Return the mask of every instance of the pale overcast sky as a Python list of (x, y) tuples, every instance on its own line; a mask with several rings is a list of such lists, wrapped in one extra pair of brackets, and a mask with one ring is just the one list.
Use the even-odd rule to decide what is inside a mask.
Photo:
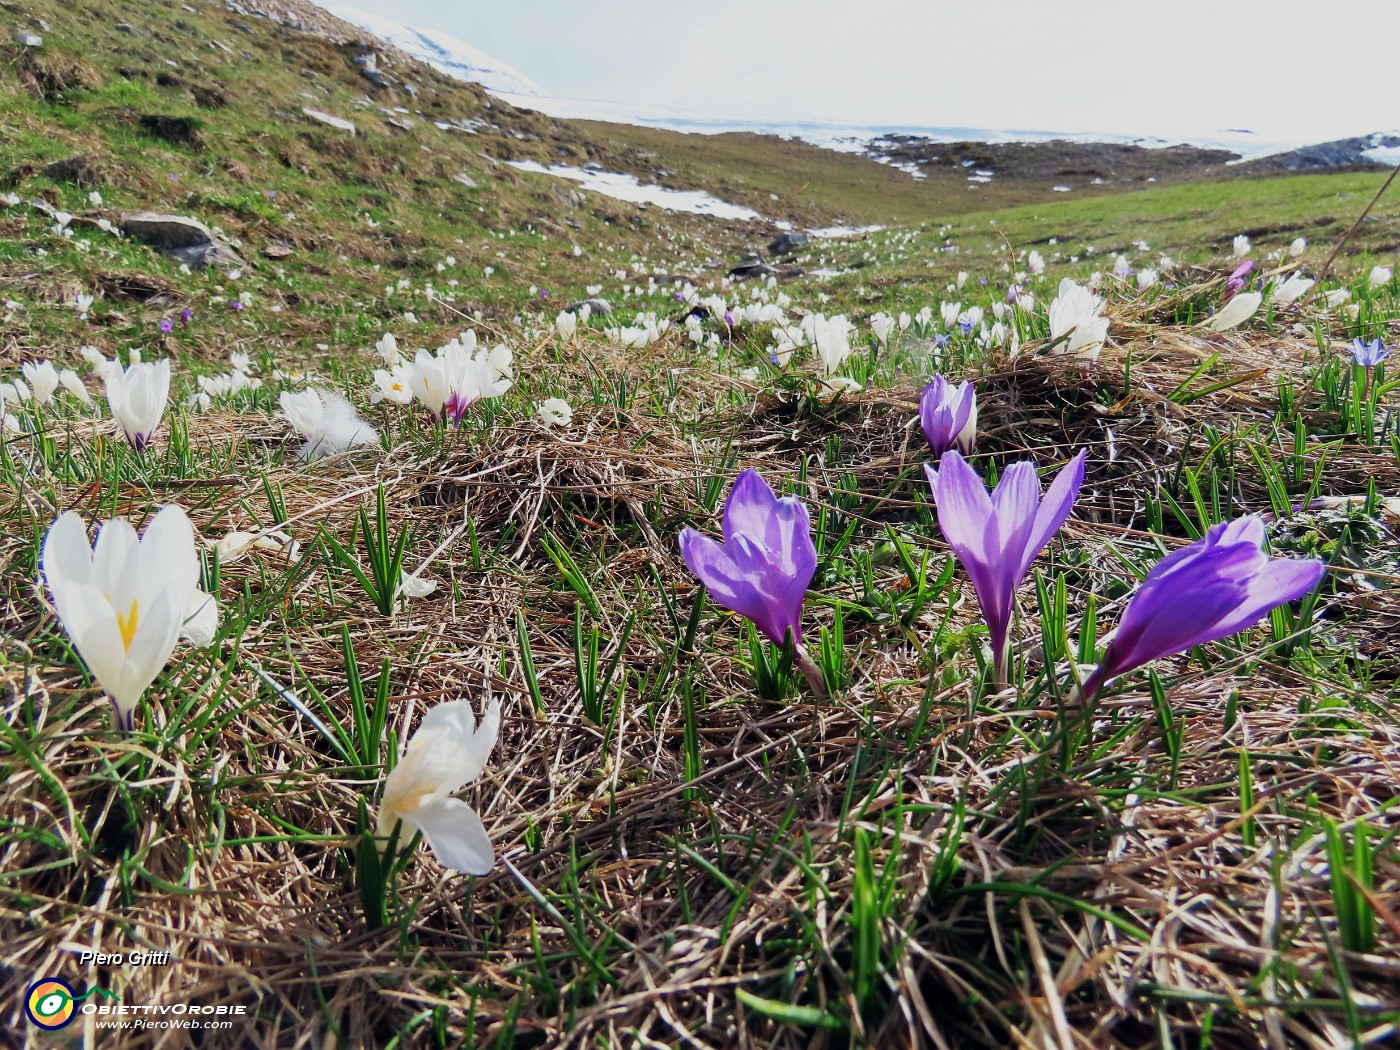
[(1248, 128), (1270, 137), (1308, 141), (1400, 127), (1400, 0), (745, 0), (592, 0), (340, 0), (408, 25), (445, 31), (516, 67), (556, 96), (607, 100), (634, 107), (683, 109), (700, 115), (871, 124), (906, 124), (1136, 133)]

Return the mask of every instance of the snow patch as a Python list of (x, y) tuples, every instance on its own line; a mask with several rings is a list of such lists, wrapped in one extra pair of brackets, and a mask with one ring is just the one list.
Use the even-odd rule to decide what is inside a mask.
[(741, 221), (762, 219), (759, 213), (748, 208), (720, 200), (702, 191), (674, 190), (655, 185), (642, 185), (633, 175), (578, 168), (562, 165), (545, 166), (533, 161), (507, 161), (511, 166), (520, 170), (563, 178), (579, 183), (583, 188), (615, 199), (636, 203), (656, 205), (667, 210), (685, 212)]

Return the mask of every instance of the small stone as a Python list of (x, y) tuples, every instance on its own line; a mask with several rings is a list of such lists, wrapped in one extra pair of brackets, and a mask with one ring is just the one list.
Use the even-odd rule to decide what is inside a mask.
[(350, 121), (319, 110), (303, 106), (302, 111), (304, 115), (316, 121), (339, 130), (345, 131), (352, 135), (356, 134), (356, 126)]

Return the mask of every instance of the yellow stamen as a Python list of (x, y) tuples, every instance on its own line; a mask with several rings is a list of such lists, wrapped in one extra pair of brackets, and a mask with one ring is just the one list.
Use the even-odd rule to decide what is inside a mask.
[(138, 601), (134, 599), (126, 616), (116, 612), (116, 617), (125, 648), (129, 649), (137, 629), (138, 623)]

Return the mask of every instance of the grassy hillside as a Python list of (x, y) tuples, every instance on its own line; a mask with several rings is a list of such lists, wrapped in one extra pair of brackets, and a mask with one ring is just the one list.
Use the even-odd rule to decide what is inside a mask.
[[(0, 384), (41, 395), (44, 359), (76, 373), (47, 400), (0, 385), (0, 1023), (41, 1040), (24, 1011), (34, 982), (59, 976), (88, 1004), (225, 1006), (218, 1029), (99, 1028), (115, 1015), (82, 1014), (56, 1039), (105, 1046), (629, 1047), (1384, 1046), (1395, 1036), (1400, 863), (1396, 840), (1397, 386), (1384, 365), (1354, 366), (1351, 340), (1400, 340), (1400, 282), (1384, 272), (1400, 243), (1400, 197), (1384, 198), (1324, 276), (1323, 262), (1382, 181), (1359, 173), (1166, 185), (1087, 198), (1004, 184), (992, 194), (793, 144), (547, 121), (385, 54), (386, 90), (360, 76), (354, 32), (317, 36), (205, 1), (131, 4), (0, 0), (0, 214)], [(187, 511), (219, 622), (214, 637), (176, 646), (122, 728), (85, 641), (61, 617), (43, 540), (62, 511), (143, 525), (172, 503)], [(915, 415), (934, 372), (976, 385), (974, 468), (984, 479), (1052, 477), (1083, 451), (1086, 475), (1072, 513), (1017, 586), (1004, 682), (977, 594), (924, 474), (935, 460)], [(1258, 515), (1273, 557), (1324, 561), (1322, 583), (1226, 635), (1125, 672), (1089, 703), (1078, 703), (1139, 580), (1170, 553), (1241, 515)], [(677, 543), (684, 528), (718, 537), (735, 480), (750, 467), (809, 509), (815, 566), (800, 617), (821, 692), (687, 569)], [(485, 874), (463, 874), (405, 821), (388, 849), (378, 816), (429, 796), (400, 788), (447, 702), (500, 711), (499, 736), (480, 770), (431, 782), (478, 812), (496, 853)], [(811, 242), (771, 281), (728, 282), (723, 268), (778, 229), (630, 206), (504, 165), (506, 159), (596, 164), (710, 192), (798, 226), (881, 225), (885, 229)], [(493, 348), (492, 392), (447, 422), (419, 395), (401, 405), (372, 374), (396, 355), (458, 339)], [(108, 225), (146, 208), (194, 216), (224, 232), (245, 265), (192, 272)], [(93, 364), (171, 361), (171, 400), (147, 447), (137, 450), (114, 422)], [(359, 414), (348, 449), (308, 462), (285, 395), (342, 394)], [(1064, 277), (1099, 289), (1107, 325), (1102, 348), (1076, 356), (1051, 318)], [(150, 609), (93, 588), (127, 651)], [(593, 294), (615, 307), (571, 326), (560, 307)], [(1236, 236), (1256, 270), (1227, 291)], [(1207, 327), (1257, 294), (1260, 308), (1225, 331)], [(355, 136), (308, 119), (303, 106), (353, 120)], [(1292, 269), (1320, 279), (1310, 297), (1283, 283)], [(434, 761), (456, 768), (469, 748), (456, 738)], [(1210, 618), (1207, 601), (1188, 594), (1184, 621)], [(295, 4), (248, 3), (304, 21)]]

